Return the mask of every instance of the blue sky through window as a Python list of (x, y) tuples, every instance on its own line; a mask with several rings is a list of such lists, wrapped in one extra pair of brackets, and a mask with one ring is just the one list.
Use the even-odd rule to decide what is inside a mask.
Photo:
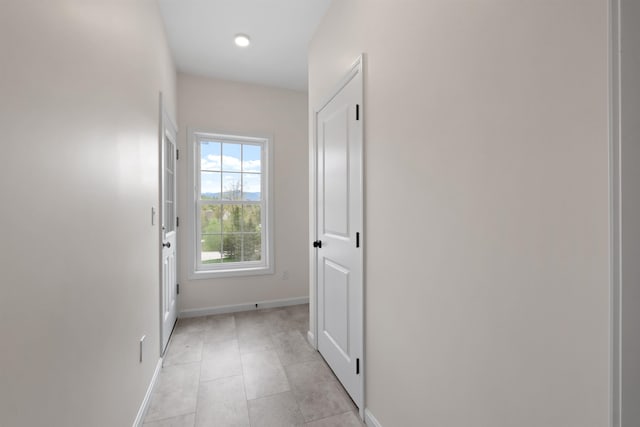
[(241, 172), (241, 156), (242, 144), (224, 143), (222, 147), (222, 171), (234, 171)]
[(201, 163), (201, 170), (220, 170), (221, 158), (221, 143), (217, 142), (209, 141), (204, 141), (200, 143)]
[(245, 144), (243, 147), (243, 171), (248, 172), (261, 172), (261, 147), (256, 145), (252, 145)]
[(260, 145), (221, 142), (213, 141), (201, 141), (200, 145), (201, 177), (201, 195), (209, 197), (233, 190), (242, 190), (244, 200), (260, 200), (261, 186), (261, 163), (262, 149)]

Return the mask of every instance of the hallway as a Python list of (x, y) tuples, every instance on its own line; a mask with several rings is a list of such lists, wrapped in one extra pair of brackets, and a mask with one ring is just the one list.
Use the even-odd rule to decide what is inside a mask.
[(356, 408), (322, 358), (306, 341), (309, 308), (307, 304), (288, 307), (193, 318), (180, 319), (173, 333), (151, 401), (144, 425), (149, 427), (238, 426), (270, 426), (355, 427), (364, 425), (359, 421)]

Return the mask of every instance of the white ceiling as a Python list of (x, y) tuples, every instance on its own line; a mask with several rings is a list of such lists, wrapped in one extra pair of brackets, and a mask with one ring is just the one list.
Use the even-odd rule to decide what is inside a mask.
[[(158, 0), (165, 24), (171, 50), (179, 71), (218, 78), (300, 90), (307, 90), (307, 45), (332, 0)], [(252, 44), (246, 48), (239, 48), (234, 43), (234, 36), (238, 33), (248, 34)]]

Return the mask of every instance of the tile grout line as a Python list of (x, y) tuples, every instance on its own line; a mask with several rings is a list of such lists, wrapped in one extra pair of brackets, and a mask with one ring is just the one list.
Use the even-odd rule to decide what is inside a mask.
[(309, 421), (304, 423), (304, 425), (306, 425), (317, 422), (329, 419), (330, 418), (341, 416), (347, 414), (353, 413), (354, 412), (350, 410), (345, 412), (317, 419)]
[(150, 423), (158, 423), (175, 418), (183, 417), (189, 415), (194, 414), (194, 419), (195, 417), (195, 412), (188, 412), (190, 413), (186, 413), (175, 415), (174, 415), (167, 417), (149, 421), (150, 422), (143, 422), (143, 423), (142, 427), (149, 424)]
[(196, 393), (196, 400), (194, 416), (194, 427), (197, 423), (198, 415), (198, 408), (199, 404), (202, 381), (201, 382), (202, 374), (201, 376), (202, 371), (204, 348), (204, 331), (202, 337), (203, 341), (202, 348), (200, 356), (199, 368), (198, 373), (198, 385)]
[(240, 350), (240, 343), (239, 334), (237, 326), (236, 317), (234, 313), (233, 317), (235, 338), (238, 345), (238, 355), (240, 363), (242, 383), (243, 391), (244, 395), (247, 414), (247, 420), (249, 424), (249, 427), (252, 425), (250, 413), (249, 408), (249, 402), (247, 398), (246, 385), (245, 380), (244, 369), (244, 365), (242, 359), (242, 354)]

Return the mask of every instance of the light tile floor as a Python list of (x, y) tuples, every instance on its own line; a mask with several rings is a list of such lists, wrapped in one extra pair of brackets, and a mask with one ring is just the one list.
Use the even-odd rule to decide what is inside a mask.
[(230, 427), (235, 426), (268, 427), (305, 426), (316, 427), (363, 427), (355, 406), (322, 358), (306, 341), (308, 326), (308, 304), (282, 308), (250, 311), (232, 314), (180, 319), (172, 336), (145, 420), (145, 427)]

